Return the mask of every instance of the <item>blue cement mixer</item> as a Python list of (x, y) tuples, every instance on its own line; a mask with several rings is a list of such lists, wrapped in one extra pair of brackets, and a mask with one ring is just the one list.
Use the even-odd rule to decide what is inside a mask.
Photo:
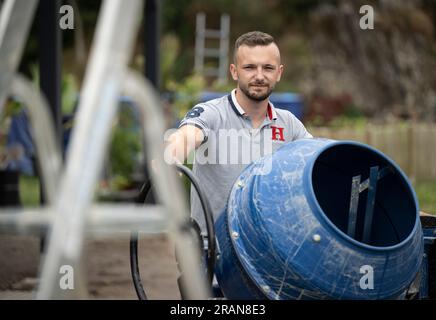
[(220, 254), (217, 259), (215, 271), (219, 286), (225, 297), (230, 299), (403, 299), (408, 288), (415, 281), (422, 267), (424, 244), (417, 199), (409, 181), (399, 167), (384, 154), (369, 146), (352, 141), (337, 141), (326, 139), (303, 139), (284, 145), (273, 154), (249, 165), (241, 174), (233, 186), (226, 208), (219, 217), (215, 225)]

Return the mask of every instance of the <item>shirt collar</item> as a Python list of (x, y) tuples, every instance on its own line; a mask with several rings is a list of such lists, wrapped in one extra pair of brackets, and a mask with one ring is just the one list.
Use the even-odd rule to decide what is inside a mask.
[(277, 118), (277, 114), (275, 108), (272, 103), (272, 102), (269, 101), (267, 113), (268, 113), (268, 118), (271, 120), (276, 120)]
[[(232, 108), (238, 116), (243, 116), (247, 113), (244, 110), (237, 101), (236, 96), (236, 89), (233, 89), (231, 93), (228, 97), (228, 99)], [(277, 114), (275, 108), (271, 102), (269, 101), (267, 112), (268, 119), (271, 120), (276, 120), (277, 118)]]
[(229, 96), (229, 100), (233, 109), (237, 114), (241, 116), (245, 115), (246, 112), (244, 110), (237, 101), (236, 96), (236, 89), (234, 89)]

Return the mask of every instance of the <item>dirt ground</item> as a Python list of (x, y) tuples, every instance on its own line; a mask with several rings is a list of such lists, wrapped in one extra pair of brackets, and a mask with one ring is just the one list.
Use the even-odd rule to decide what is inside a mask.
[[(85, 246), (85, 262), (88, 280), (89, 299), (137, 299), (130, 272), (129, 235), (122, 235), (115, 238), (95, 239), (87, 239)], [(0, 235), (0, 299), (34, 299), (38, 280), (39, 265), (41, 260), (40, 247), (40, 241), (38, 237)], [(140, 238), (139, 247), (139, 262), (143, 286), (149, 299), (180, 299), (177, 283), (178, 270), (175, 261), (173, 245), (164, 235), (148, 235)]]

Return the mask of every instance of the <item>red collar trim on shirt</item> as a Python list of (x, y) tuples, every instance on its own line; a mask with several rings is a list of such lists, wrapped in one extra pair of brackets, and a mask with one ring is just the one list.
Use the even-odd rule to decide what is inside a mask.
[(271, 103), (268, 103), (267, 113), (269, 120), (275, 120), (277, 119), (277, 115), (275, 110), (274, 109), (274, 108)]

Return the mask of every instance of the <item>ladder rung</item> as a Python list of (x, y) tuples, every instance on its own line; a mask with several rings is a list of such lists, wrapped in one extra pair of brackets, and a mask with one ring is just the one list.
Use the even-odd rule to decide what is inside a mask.
[(206, 29), (205, 31), (204, 29), (204, 36), (207, 38), (217, 38), (217, 39), (221, 38), (221, 31), (219, 30)]
[(206, 68), (208, 69), (204, 69), (204, 74), (207, 76), (219, 76), (219, 69), (213, 68)]
[(207, 57), (218, 57), (216, 58), (220, 57), (220, 50), (218, 49), (204, 49), (204, 56)]

